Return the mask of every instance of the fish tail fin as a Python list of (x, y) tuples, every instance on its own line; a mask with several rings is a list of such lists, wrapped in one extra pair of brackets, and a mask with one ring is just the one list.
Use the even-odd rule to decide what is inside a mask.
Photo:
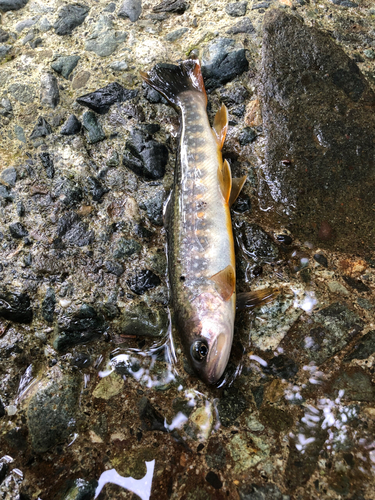
[(179, 94), (186, 91), (196, 91), (203, 94), (207, 104), (207, 98), (200, 66), (199, 60), (195, 59), (190, 59), (175, 65), (162, 63), (155, 65), (149, 73), (140, 72), (142, 79), (160, 93), (174, 106), (180, 107)]
[(267, 304), (273, 301), (280, 292), (280, 290), (273, 288), (265, 288), (259, 290), (237, 294), (237, 301), (236, 305), (238, 310), (245, 309), (253, 309), (256, 307)]

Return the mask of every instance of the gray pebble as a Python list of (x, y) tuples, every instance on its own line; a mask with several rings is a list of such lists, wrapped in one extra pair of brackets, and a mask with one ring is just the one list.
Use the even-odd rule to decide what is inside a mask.
[(125, 0), (122, 4), (118, 13), (118, 16), (122, 18), (129, 18), (131, 22), (136, 22), (139, 18), (141, 14), (142, 10), (142, 1), (140, 0)]
[(41, 77), (41, 85), (40, 100), (41, 104), (54, 108), (58, 105), (59, 101), (59, 92), (58, 83), (56, 78), (53, 74), (49, 73), (44, 73)]

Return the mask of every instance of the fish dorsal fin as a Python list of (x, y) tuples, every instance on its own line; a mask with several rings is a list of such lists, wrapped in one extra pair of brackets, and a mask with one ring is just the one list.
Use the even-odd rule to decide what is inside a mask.
[(236, 200), (242, 189), (246, 181), (247, 177), (248, 176), (242, 176), (244, 177), (236, 178), (232, 178), (232, 183), (230, 195), (229, 200), (229, 206), (231, 207)]
[(256, 307), (272, 302), (276, 296), (280, 293), (279, 290), (272, 288), (265, 288), (263, 289), (237, 294), (236, 301), (236, 305), (238, 310), (245, 309), (253, 309)]
[(217, 286), (218, 291), (224, 301), (228, 301), (234, 293), (235, 289), (235, 273), (234, 269), (232, 265), (228, 265), (225, 269), (221, 270), (210, 278)]
[(213, 129), (215, 137), (220, 149), (222, 149), (225, 139), (228, 127), (228, 114), (226, 106), (222, 105), (215, 115), (213, 126)]
[(231, 170), (229, 164), (226, 159), (222, 164), (221, 169), (219, 166), (218, 173), (218, 177), (221, 190), (223, 196), (226, 203), (228, 203), (230, 198), (232, 187), (232, 183)]

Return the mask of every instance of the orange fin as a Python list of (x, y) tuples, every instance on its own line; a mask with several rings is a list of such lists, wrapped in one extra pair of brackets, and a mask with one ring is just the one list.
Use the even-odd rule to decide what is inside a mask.
[(214, 119), (213, 128), (214, 133), (215, 137), (221, 151), (223, 146), (225, 139), (228, 127), (228, 114), (226, 106), (222, 105), (220, 109), (217, 112)]
[(234, 269), (232, 265), (228, 265), (227, 267), (214, 275), (210, 279), (216, 283), (219, 292), (224, 301), (228, 301), (234, 293), (235, 289), (235, 273)]
[(241, 293), (237, 295), (236, 304), (237, 309), (246, 309), (248, 308), (253, 309), (256, 307), (272, 302), (274, 299), (280, 292), (279, 290), (272, 288), (264, 288), (256, 291)]
[(219, 168), (218, 173), (219, 182), (222, 194), (224, 198), (226, 203), (229, 201), (232, 189), (232, 183), (231, 170), (229, 164), (226, 159), (224, 161), (221, 168)]
[(247, 177), (248, 176), (242, 176), (244, 177), (236, 178), (232, 178), (232, 184), (231, 191), (229, 199), (229, 206), (231, 207), (236, 200), (242, 189), (246, 181)]

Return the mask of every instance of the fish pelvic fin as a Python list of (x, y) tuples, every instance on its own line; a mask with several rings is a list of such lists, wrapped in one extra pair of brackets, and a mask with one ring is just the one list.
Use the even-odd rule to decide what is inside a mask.
[(225, 269), (221, 270), (210, 278), (216, 285), (218, 291), (220, 295), (224, 301), (228, 301), (231, 297), (235, 290), (235, 271), (232, 265), (228, 265)]
[(161, 63), (154, 66), (149, 73), (141, 71), (140, 74), (144, 81), (160, 93), (175, 107), (179, 107), (179, 94), (186, 91), (196, 91), (202, 93), (207, 104), (207, 98), (200, 66), (199, 60), (195, 59), (189, 59), (176, 65)]
[(280, 292), (280, 290), (273, 288), (265, 288), (259, 290), (242, 293), (237, 294), (236, 301), (236, 306), (237, 310), (246, 309), (250, 309), (267, 304), (273, 301)]
[(218, 172), (218, 177), (221, 191), (223, 196), (226, 203), (228, 203), (230, 198), (232, 187), (232, 183), (231, 170), (229, 164), (227, 160), (224, 160), (221, 167), (219, 167)]
[(223, 146), (228, 128), (228, 112), (226, 106), (223, 104), (217, 112), (214, 119), (213, 127), (214, 136), (221, 151)]
[(229, 207), (231, 207), (238, 197), (246, 181), (247, 177), (246, 174), (245, 176), (238, 178), (232, 178), (232, 183), (230, 195), (228, 205), (229, 203)]

